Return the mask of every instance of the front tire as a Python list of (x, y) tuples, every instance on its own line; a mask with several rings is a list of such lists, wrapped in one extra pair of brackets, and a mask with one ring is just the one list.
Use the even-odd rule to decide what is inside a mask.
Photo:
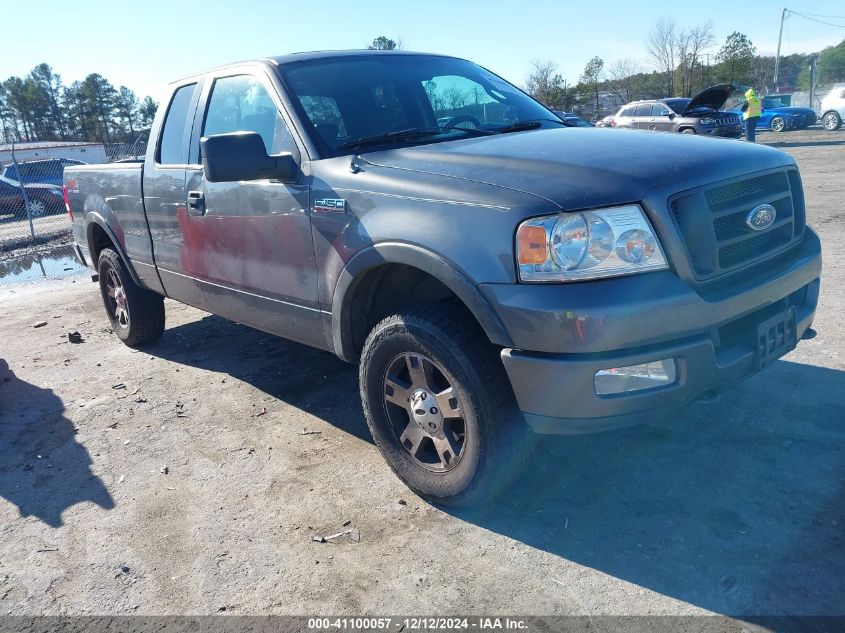
[(779, 116), (776, 116), (771, 120), (770, 125), (770, 129), (775, 132), (781, 132), (785, 131), (786, 127), (786, 122), (784, 118)]
[(682, 135), (683, 134), (689, 134), (693, 135), (697, 134), (696, 130), (692, 128), (685, 128), (681, 130)]
[(114, 332), (127, 346), (137, 348), (161, 338), (164, 330), (165, 316), (164, 305), (162, 296), (139, 286), (133, 281), (123, 261), (115, 250), (104, 248), (99, 255), (98, 262), (99, 283), (105, 309)]
[(497, 349), (489, 341), (471, 317), (461, 306), (448, 302), (408, 309), (388, 317), (375, 326), (365, 342), (360, 364), (360, 389), (366, 420), (376, 445), (394, 472), (412, 490), (428, 500), (445, 505), (458, 505), (487, 501), (502, 492), (521, 470), (530, 448), (530, 432), (519, 411)]
[(832, 112), (825, 113), (822, 118), (822, 123), (824, 128), (829, 131), (835, 131), (839, 129), (842, 123), (842, 119), (838, 113), (834, 111), (830, 111)]

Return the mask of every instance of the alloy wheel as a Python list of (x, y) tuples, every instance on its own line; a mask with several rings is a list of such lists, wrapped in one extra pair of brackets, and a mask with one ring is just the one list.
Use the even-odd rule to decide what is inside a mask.
[(109, 312), (114, 318), (120, 327), (125, 328), (129, 326), (129, 319), (128, 304), (125, 289), (117, 273), (113, 268), (109, 268), (106, 283), (106, 291), (108, 298)]
[(771, 129), (776, 132), (782, 132), (785, 128), (785, 121), (780, 117), (775, 117), (771, 122)]
[(36, 218), (40, 218), (46, 214), (46, 206), (43, 200), (34, 199), (29, 201), (29, 208), (31, 217)]
[(385, 409), (395, 436), (403, 450), (422, 468), (435, 472), (448, 472), (459, 464), (464, 452), (467, 426), (463, 417), (463, 408), (456, 391), (444, 372), (433, 360), (419, 353), (408, 352), (396, 356), (388, 365), (383, 378)]

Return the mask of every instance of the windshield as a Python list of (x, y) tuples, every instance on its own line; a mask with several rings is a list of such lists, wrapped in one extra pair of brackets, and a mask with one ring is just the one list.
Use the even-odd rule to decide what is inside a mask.
[(671, 99), (666, 99), (662, 101), (667, 105), (677, 114), (682, 114), (684, 110), (688, 105), (692, 99), (684, 98), (675, 98)]
[[(313, 125), (314, 137), (325, 155), (332, 156), (354, 153), (360, 147), (382, 145), (398, 146), (441, 141), (540, 127), (561, 127), (561, 123), (551, 112), (510, 84), (487, 70), (464, 60), (428, 55), (361, 55), (286, 63), (280, 70), (283, 79), (296, 101), (301, 116)], [(533, 126), (520, 124), (534, 122)]]

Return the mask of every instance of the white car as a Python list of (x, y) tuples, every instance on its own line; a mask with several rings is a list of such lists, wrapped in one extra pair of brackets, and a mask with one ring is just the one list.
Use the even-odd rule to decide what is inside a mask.
[(831, 131), (839, 129), (845, 117), (845, 87), (840, 86), (832, 90), (821, 102), (821, 120), (825, 129)]

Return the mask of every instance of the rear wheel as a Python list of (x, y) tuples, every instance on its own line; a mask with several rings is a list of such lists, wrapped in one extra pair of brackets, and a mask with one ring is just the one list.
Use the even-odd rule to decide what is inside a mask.
[(104, 305), (113, 330), (118, 337), (129, 347), (138, 347), (156, 340), (163, 334), (165, 319), (163, 299), (160, 295), (138, 286), (133, 280), (118, 253), (108, 247), (101, 251), (98, 261), (99, 284)]
[(388, 317), (376, 325), (365, 342), (360, 365), (360, 389), (367, 423), (377, 446), (392, 469), (414, 492), (432, 501), (447, 505), (464, 504), (488, 500), (505, 490), (528, 456), (531, 435), (518, 409), (497, 348), (492, 346), (469, 315), (458, 305), (445, 302), (409, 309)]
[(39, 218), (44, 216), (47, 212), (47, 206), (44, 200), (37, 198), (29, 198), (29, 210), (32, 218)]
[(780, 116), (776, 116), (771, 120), (770, 127), (772, 131), (777, 132), (783, 132), (786, 128), (786, 122), (784, 118)]
[(830, 111), (832, 112), (825, 113), (822, 118), (823, 127), (829, 131), (833, 131), (838, 130), (842, 123), (842, 119), (838, 113), (834, 111)]

